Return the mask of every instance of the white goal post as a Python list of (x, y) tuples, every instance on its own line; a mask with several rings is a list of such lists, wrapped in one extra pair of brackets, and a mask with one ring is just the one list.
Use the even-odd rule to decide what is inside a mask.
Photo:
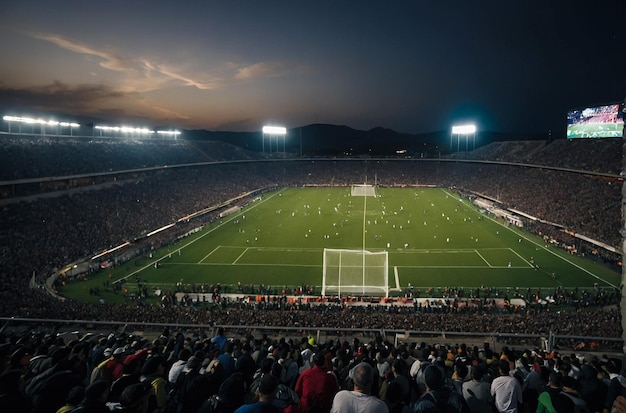
[(365, 250), (337, 249), (330, 249), (324, 248), (323, 265), (322, 296), (363, 295), (372, 295), (388, 297), (389, 288), (388, 283), (388, 251), (381, 251), (373, 252)]
[(351, 186), (351, 196), (365, 196), (376, 197), (376, 191), (374, 186), (373, 185), (363, 184), (354, 184), (352, 185)]

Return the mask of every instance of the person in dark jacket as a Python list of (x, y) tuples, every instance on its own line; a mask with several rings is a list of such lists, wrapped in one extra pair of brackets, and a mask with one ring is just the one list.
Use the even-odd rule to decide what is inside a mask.
[(90, 384), (85, 390), (85, 394), (84, 398), (76, 409), (72, 410), (72, 413), (109, 413), (110, 411), (106, 404), (109, 393), (109, 382), (105, 380), (97, 380)]
[(411, 406), (411, 410), (415, 413), (438, 413), (442, 412), (471, 413), (462, 395), (445, 386), (444, 373), (441, 368), (435, 365), (429, 365), (424, 372), (424, 380), (426, 387), (426, 393)]
[(598, 378), (598, 370), (593, 366), (589, 364), (583, 364), (580, 369), (581, 372), (581, 376), (579, 380), (581, 388), (581, 397), (586, 403), (591, 412), (600, 412), (602, 410), (607, 393), (607, 384)]

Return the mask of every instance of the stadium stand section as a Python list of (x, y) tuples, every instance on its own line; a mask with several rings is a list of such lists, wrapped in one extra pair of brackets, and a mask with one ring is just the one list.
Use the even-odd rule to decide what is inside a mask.
[[(620, 244), (621, 140), (495, 143), (463, 155), (462, 161), (440, 160), (418, 161), (404, 159), (286, 160), (264, 159), (227, 144), (211, 142), (145, 142), (11, 137), (0, 142), (2, 213), (0, 220), (0, 314), (6, 322), (0, 333), (0, 396), (3, 408), (13, 411), (54, 412), (64, 404), (89, 406), (125, 372), (151, 385), (143, 387), (120, 382), (103, 401), (130, 409), (148, 401), (150, 413), (159, 408), (166, 411), (231, 412), (244, 402), (252, 402), (262, 374), (275, 374), (290, 398), (277, 401), (306, 409), (307, 386), (298, 379), (314, 364), (321, 373), (332, 372), (337, 381), (322, 411), (329, 411), (338, 389), (352, 389), (348, 371), (363, 360), (378, 371), (371, 393), (385, 402), (390, 411), (415, 402), (424, 389), (426, 365), (437, 365), (443, 373), (445, 387), (463, 396), (475, 377), (490, 385), (504, 367), (524, 385), (522, 411), (535, 411), (551, 371), (558, 372), (563, 390), (593, 412), (612, 407), (623, 361), (600, 353), (584, 353), (591, 347), (608, 351), (622, 348), (618, 295), (610, 296), (567, 315), (535, 308), (518, 315), (494, 310), (421, 310), (376, 305), (345, 308), (340, 303), (311, 306), (277, 300), (264, 303), (225, 302), (220, 306), (194, 308), (182, 304), (168, 307), (137, 306), (133, 303), (95, 306), (52, 298), (39, 287), (55, 268), (129, 239), (188, 214), (258, 188), (318, 184), (347, 186), (375, 173), (380, 185), (425, 184), (459, 188), (488, 196), (506, 205), (560, 224), (616, 247)], [(482, 336), (511, 333), (494, 347), (447, 338), (439, 332), (481, 332)], [(175, 381), (190, 385), (193, 375), (206, 383), (206, 391), (197, 398), (189, 397), (189, 388), (173, 384), (173, 373), (178, 367), (187, 369)], [(380, 330), (436, 332), (434, 336), (390, 342)], [(526, 337), (545, 337), (550, 330), (570, 338), (558, 343), (564, 350), (542, 348), (542, 342)], [(242, 380), (218, 387), (227, 375), (222, 366), (228, 359), (230, 352)], [(92, 330), (102, 321), (101, 330), (111, 330), (84, 336), (63, 331), (76, 326), (70, 320), (93, 320), (78, 326)], [(293, 326), (290, 338), (270, 338), (260, 327)], [(352, 338), (318, 341), (309, 332), (322, 328)], [(122, 325), (156, 325), (160, 332), (146, 328), (146, 336), (131, 334)], [(68, 320), (64, 322), (11, 322), (10, 317)], [(171, 233), (138, 247), (154, 247), (171, 242)], [(565, 243), (578, 242), (555, 230), (553, 236)], [(530, 231), (550, 232), (550, 226), (539, 224)], [(226, 160), (230, 162), (178, 167), (173, 166)], [(55, 179), (51, 176), (88, 175), (77, 178)], [(617, 261), (619, 256), (607, 253), (602, 259)], [(215, 214), (199, 217), (200, 222), (215, 219)], [(591, 337), (583, 348), (577, 337)], [(566, 172), (558, 167), (596, 173)], [(402, 383), (415, 383), (399, 393)], [(218, 326), (234, 326), (224, 332)], [(230, 342), (221, 349), (216, 343)], [(515, 338), (520, 331), (529, 335)], [(246, 319), (249, 327), (239, 326)]]
[[(332, 305), (322, 307), (328, 314), (300, 309), (284, 312), (285, 306), (261, 313), (244, 306), (229, 313), (207, 310), (190, 313), (188, 308), (138, 308), (133, 304), (92, 306), (75, 302), (61, 302), (45, 294), (37, 287), (29, 289), (29, 282), (39, 287), (54, 269), (167, 224), (185, 215), (259, 188), (324, 184), (346, 186), (376, 173), (379, 185), (422, 184), (461, 188), (499, 200), (504, 204), (559, 224), (613, 246), (619, 246), (621, 178), (613, 172), (620, 170), (620, 140), (575, 142), (557, 141), (548, 144), (542, 143), (534, 151), (525, 151), (531, 144), (511, 142), (491, 145), (468, 154), (463, 160), (359, 159), (264, 159), (228, 144), (207, 142), (95, 143), (76, 139), (63, 148), (69, 153), (60, 154), (50, 140), (29, 139), (23, 143), (20, 137), (1, 142), (13, 153), (21, 146), (24, 154), (11, 161), (17, 174), (4, 173), (10, 180), (2, 182), (3, 193), (0, 272), (4, 288), (0, 293), (0, 315), (7, 317), (107, 320), (178, 323), (231, 324), (247, 318), (261, 325), (292, 325), (296, 313), (299, 325), (352, 328), (390, 326), (402, 329), (501, 332), (523, 332), (544, 336), (551, 326), (558, 334), (599, 337), (620, 337), (619, 310), (604, 306), (616, 303), (619, 297), (608, 297), (576, 314), (577, 321), (564, 321), (559, 315), (548, 313), (528, 313), (520, 319), (497, 313), (478, 318), (473, 314), (422, 314), (423, 324), (416, 325), (403, 314), (374, 309), (364, 324), (355, 322), (358, 316), (346, 318)], [(579, 250), (591, 252), (593, 247), (554, 230), (554, 237), (564, 243), (580, 242)], [(61, 192), (48, 185), (50, 176), (89, 174), (80, 178), (59, 179)], [(174, 234), (152, 240), (148, 248), (168, 244)], [(611, 263), (620, 260), (619, 255), (595, 251), (601, 259)], [(550, 168), (565, 168), (593, 171), (595, 175)], [(538, 224), (532, 231), (550, 233), (550, 227)], [(17, 177), (31, 177), (34, 181), (22, 185)], [(33, 158), (39, 163), (34, 173), (29, 167)], [(199, 222), (215, 219), (215, 215), (207, 214)], [(58, 162), (58, 157), (69, 161), (73, 156), (77, 162)], [(233, 162), (201, 164), (208, 160)], [(101, 171), (108, 171), (110, 177), (102, 178)], [(181, 162), (195, 164), (176, 168)], [(141, 154), (146, 151), (153, 152), (144, 159)], [(180, 232), (190, 229), (181, 224)], [(531, 167), (535, 163), (549, 168)]]

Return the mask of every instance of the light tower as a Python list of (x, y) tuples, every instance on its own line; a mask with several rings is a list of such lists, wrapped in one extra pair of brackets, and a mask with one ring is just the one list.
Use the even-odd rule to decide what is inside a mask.
[(461, 136), (464, 136), (466, 145), (465, 151), (467, 152), (468, 148), (468, 144), (469, 136), (471, 135), (473, 139), (473, 149), (475, 149), (475, 144), (476, 124), (464, 124), (462, 125), (457, 125), (452, 127), (451, 140), (451, 150), (453, 143), (453, 138), (456, 134), (457, 138), (457, 153), (460, 152), (460, 140)]
[(278, 152), (279, 138), (282, 137), (283, 143), (283, 152), (285, 152), (285, 146), (286, 134), (287, 132), (285, 127), (275, 126), (264, 126), (262, 129), (262, 151), (265, 152), (265, 140), (267, 136), (269, 143), (269, 148), (268, 152), (272, 152), (272, 138), (274, 138), (276, 142), (276, 152)]

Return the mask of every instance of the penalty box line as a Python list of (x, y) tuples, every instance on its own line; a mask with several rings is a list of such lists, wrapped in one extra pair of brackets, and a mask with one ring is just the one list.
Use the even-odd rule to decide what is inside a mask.
[(289, 253), (290, 252), (301, 252), (316, 251), (319, 249), (313, 248), (291, 248), (269, 247), (251, 247), (229, 246), (225, 246), (219, 245), (206, 255), (199, 261), (195, 264), (201, 265), (205, 263), (203, 262), (220, 248), (243, 249), (242, 253), (230, 264), (232, 265), (237, 264), (240, 259), (250, 250), (261, 251), (277, 251)]
[(243, 257), (246, 252), (247, 252), (249, 248), (245, 248), (242, 252), (232, 263), (232, 265), (236, 264), (239, 260), (239, 259)]
[(220, 248), (222, 247), (220, 246), (218, 246), (215, 248), (201, 259), (201, 260), (196, 263), (198, 264), (202, 264), (202, 262), (210, 256)]

